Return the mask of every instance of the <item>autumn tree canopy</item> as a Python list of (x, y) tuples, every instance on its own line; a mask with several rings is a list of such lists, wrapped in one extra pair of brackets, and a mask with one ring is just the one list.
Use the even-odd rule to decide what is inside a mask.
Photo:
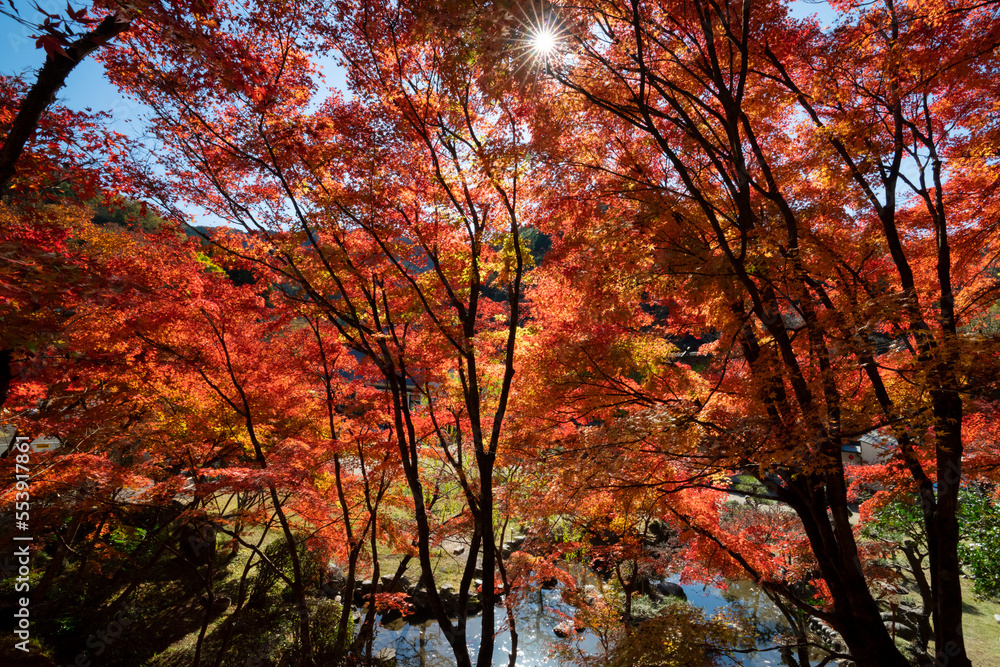
[[(993, 2), (832, 3), (834, 26), (795, 17), (780, 0), (613, 0), (576, 3), (216, 2), (99, 4), (60, 18), (77, 31), (42, 26), (45, 63), (35, 81), (4, 78), (0, 271), (3, 423), (63, 440), (33, 481), (39, 520), (55, 528), (39, 595), (52, 600), (71, 572), (86, 576), (92, 601), (116, 611), (144, 589), (136, 569), (186, 557), (203, 602), (193, 664), (222, 664), (255, 615), (254, 580), (287, 586), (294, 647), (280, 658), (301, 665), (361, 656), (379, 613), (425, 599), (460, 665), (493, 665), (496, 632), (509, 629), (517, 662), (517, 608), (543, 580), (557, 581), (618, 662), (654, 650), (633, 631), (633, 600), (668, 572), (701, 581), (752, 580), (787, 619), (786, 660), (849, 658), (859, 665), (906, 665), (929, 658), (970, 666), (962, 620), (963, 484), (990, 499), (995, 493), (998, 380), (996, 153), (1000, 20)], [(146, 141), (105, 133), (100, 118), (48, 105), (52, 92), (90, 54), (103, 60), (109, 80), (149, 108)], [(912, 529), (925, 552), (915, 567), (927, 631), (905, 652), (883, 620), (886, 594), (912, 550), (897, 533), (865, 529), (901, 502), (914, 508)], [(679, 618), (715, 652), (748, 640), (726, 623), (673, 609), (643, 627), (660, 634)], [(122, 196), (155, 208), (168, 221), (155, 228), (95, 224), (93, 201), (112, 207)], [(210, 533), (248, 559), (230, 597), (220, 553), (200, 562), (176, 540)], [(453, 605), (435, 559), (456, 539), (467, 545)], [(317, 601), (330, 562), (345, 568), (336, 621), (328, 621)], [(617, 597), (596, 598), (578, 585), (573, 558), (607, 578)], [(878, 457), (847, 465), (844, 450), (863, 440), (878, 443)], [(111, 550), (108, 535), (142, 527), (141, 548)], [(201, 223), (197, 210), (224, 227), (185, 237), (179, 225)], [(352, 604), (368, 605), (356, 639), (350, 634)], [(413, 559), (421, 584), (407, 591), (400, 581)], [(466, 622), (481, 609), (483, 632), (471, 641)], [(234, 607), (217, 627), (211, 621), (222, 598)], [(777, 505), (732, 505), (737, 492)], [(514, 525), (528, 535), (518, 547), (504, 547)]]

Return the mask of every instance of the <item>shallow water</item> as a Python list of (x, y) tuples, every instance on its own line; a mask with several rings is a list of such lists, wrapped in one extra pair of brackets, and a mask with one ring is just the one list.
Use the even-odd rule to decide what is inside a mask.
[[(517, 618), (518, 644), (517, 667), (558, 667), (561, 663), (550, 654), (557, 639), (552, 629), (573, 615), (573, 608), (561, 600), (559, 588), (541, 592), (540, 598), (522, 605)], [(395, 649), (398, 667), (449, 667), (454, 664), (453, 653), (436, 621), (430, 621), (421, 625), (406, 625), (397, 631), (378, 626), (373, 648), (374, 652), (387, 648)], [(781, 619), (773, 605), (748, 582), (735, 582), (725, 594), (717, 588), (694, 585), (683, 586), (689, 601), (704, 610), (707, 616), (735, 602), (742, 604), (753, 612), (760, 628), (771, 631), (780, 626)], [(738, 664), (756, 667), (770, 667), (784, 664), (777, 650), (744, 656)], [(506, 630), (498, 634), (493, 659), (494, 667), (509, 666), (510, 634)], [(469, 617), (467, 625), (470, 648), (478, 647), (481, 630), (481, 617)], [(579, 639), (579, 648), (588, 653), (596, 651), (597, 637), (585, 632)], [(497, 607), (497, 626), (506, 618), (502, 607)], [(668, 581), (679, 581), (675, 576)]]

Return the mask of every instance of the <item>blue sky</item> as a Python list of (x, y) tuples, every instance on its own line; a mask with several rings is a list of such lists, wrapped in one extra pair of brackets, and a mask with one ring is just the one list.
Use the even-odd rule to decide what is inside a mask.
[[(69, 76), (65, 86), (58, 95), (60, 102), (71, 109), (109, 112), (111, 128), (129, 136), (137, 137), (143, 135), (141, 118), (145, 107), (137, 101), (125, 97), (105, 78), (103, 66), (93, 58), (88, 58), (77, 66)], [(5, 75), (20, 74), (30, 83), (44, 61), (44, 51), (36, 48), (31, 29), (4, 15), (0, 15), (0, 73)], [(816, 13), (824, 24), (832, 23), (835, 14), (824, 0), (797, 0), (792, 3), (792, 15), (802, 18)], [(328, 75), (328, 86), (345, 88), (344, 72), (331, 60), (321, 64)], [(65, 14), (65, 0), (37, 0), (42, 9), (55, 13)], [(40, 16), (31, 3), (17, 2), (23, 18), (33, 22)], [(213, 224), (212, 220), (197, 216), (201, 224)]]
[[(103, 66), (92, 57), (80, 63), (68, 77), (66, 85), (58, 94), (61, 103), (74, 110), (90, 109), (109, 112), (112, 116), (111, 124), (114, 129), (127, 135), (138, 136), (142, 129), (136, 122), (145, 108), (140, 103), (122, 96), (116, 87), (110, 84), (105, 77)], [(36, 48), (32, 30), (6, 16), (0, 15), (0, 73), (7, 75), (21, 73), (30, 84), (45, 58), (44, 51)], [(344, 72), (331, 60), (319, 63), (328, 77), (328, 84), (345, 90), (346, 84)], [(41, 7), (53, 13), (65, 13), (65, 0), (40, 0)], [(19, 7), (23, 18), (33, 22), (40, 15), (32, 8)]]
[[(138, 103), (124, 98), (115, 87), (109, 84), (104, 76), (103, 67), (90, 57), (83, 62), (71, 73), (66, 86), (60, 93), (60, 101), (73, 109), (90, 109), (111, 112), (114, 129), (129, 134), (139, 130), (130, 130), (129, 120), (135, 120), (143, 108)], [(29, 82), (33, 76), (29, 70), (36, 70), (44, 62), (44, 51), (36, 49), (34, 40), (30, 37), (32, 31), (6, 16), (0, 16), (0, 64), (0, 74), (25, 73)], [(818, 14), (822, 23), (829, 23), (835, 14), (825, 2), (813, 0), (799, 0), (792, 3), (792, 14), (801, 17)], [(65, 0), (38, 0), (42, 8), (54, 13), (65, 12)], [(342, 85), (344, 74), (326, 69), (331, 72), (331, 85)], [(27, 6), (20, 8), (25, 18), (31, 20), (38, 15), (36, 11)]]
[[(63, 89), (58, 92), (58, 102), (73, 110), (103, 111), (110, 114), (109, 127), (130, 137), (141, 137), (144, 133), (143, 117), (148, 110), (142, 103), (124, 96), (106, 78), (103, 65), (91, 56), (81, 62), (70, 74)], [(37, 71), (44, 64), (45, 52), (36, 47), (32, 29), (20, 24), (8, 16), (0, 15), (0, 74), (8, 75), (21, 74), (29, 85), (34, 81)], [(328, 74), (328, 85), (346, 89), (345, 73), (331, 60), (319, 63)], [(39, 0), (40, 6), (51, 13), (65, 14), (65, 0)], [(216, 225), (222, 222), (216, 218), (195, 210), (187, 209), (193, 216), (192, 224)], [(19, 1), (21, 16), (31, 22), (41, 15), (31, 6)], [(5, 5), (7, 0), (0, 0)]]
[[(140, 109), (139, 104), (124, 99), (117, 89), (106, 81), (102, 65), (89, 57), (78, 65), (70, 75), (64, 88), (59, 94), (60, 101), (73, 109), (81, 110), (87, 108), (111, 113), (114, 130), (129, 134), (128, 121), (136, 117)], [(35, 47), (35, 40), (31, 38), (33, 31), (6, 16), (0, 16), (0, 72), (6, 75), (22, 73), (29, 82), (34, 78), (34, 73), (43, 64), (45, 56), (44, 51)], [(42, 1), (41, 6), (53, 12), (61, 10), (65, 14), (65, 2), (55, 3)], [(35, 10), (19, 7), (25, 18), (31, 20), (38, 15)]]

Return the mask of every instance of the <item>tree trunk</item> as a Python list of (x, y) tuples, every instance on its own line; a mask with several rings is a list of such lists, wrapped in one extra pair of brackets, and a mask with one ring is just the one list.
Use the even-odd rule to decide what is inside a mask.
[(482, 629), (479, 653), (477, 659), (477, 667), (491, 667), (493, 663), (493, 655), (495, 643), (495, 612), (496, 596), (495, 592), (496, 550), (493, 520), (493, 454), (481, 453), (477, 455), (481, 483), (480, 498), (480, 513), (482, 525), (482, 600), (483, 604), (482, 621)]
[(130, 22), (119, 18), (116, 13), (105, 17), (98, 26), (64, 49), (64, 55), (59, 53), (48, 56), (35, 83), (23, 100), (0, 151), (0, 192), (6, 192), (16, 172), (16, 165), (28, 140), (34, 132), (44, 111), (53, 101), (57, 92), (64, 84), (71, 71), (87, 56), (112, 39), (130, 28)]
[(911, 572), (916, 582), (921, 598), (921, 612), (919, 616), (917, 631), (919, 636), (919, 647), (921, 651), (926, 651), (930, 639), (931, 629), (930, 619), (935, 603), (929, 583), (923, 570), (923, 556), (918, 553), (916, 545), (912, 542), (906, 542), (901, 549), (909, 564)]
[(0, 350), (0, 409), (2, 409), (6, 401), (12, 379), (12, 370), (11, 361), (12, 363), (13, 350), (9, 349)]
[(927, 526), (932, 591), (936, 594), (933, 612), (935, 643), (938, 658), (952, 667), (971, 667), (971, 662), (967, 655), (964, 640), (960, 575), (961, 569), (958, 553), (959, 534), (958, 521), (958, 497), (961, 481), (961, 468), (963, 448), (961, 437), (962, 401), (957, 392), (944, 390), (934, 400), (936, 426), (937, 479), (938, 485), (936, 501)]
[[(841, 636), (858, 667), (909, 667), (909, 662), (901, 653), (881, 618), (880, 610), (870, 591), (862, 569), (852, 531), (847, 518), (846, 495), (843, 491), (843, 470), (838, 470), (826, 476), (822, 485), (816, 478), (786, 480), (786, 486), (779, 488), (779, 497), (795, 509), (801, 519), (813, 552), (817, 558), (821, 574), (829, 589), (833, 602), (829, 623)], [(828, 509), (833, 518), (833, 526), (828, 515)]]

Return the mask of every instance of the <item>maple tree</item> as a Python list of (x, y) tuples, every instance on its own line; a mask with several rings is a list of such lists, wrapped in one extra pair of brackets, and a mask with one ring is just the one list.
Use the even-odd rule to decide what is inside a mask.
[[(129, 13), (120, 10), (110, 12), (101, 20), (89, 18), (87, 9), (73, 10), (67, 3), (67, 17), (46, 13), (43, 23), (32, 26), (38, 29), (37, 44), (45, 50), (46, 58), (33, 85), (19, 101), (15, 115), (10, 119), (0, 151), (0, 192), (7, 192), (26, 145), (42, 121), (43, 116), (71, 72), (81, 61), (128, 29), (130, 25)], [(10, 6), (13, 12), (3, 9), (2, 13), (25, 24), (12, 0)], [(74, 126), (63, 119), (62, 128), (70, 131)], [(79, 35), (78, 30), (92, 27), (85, 32)]]
[[(756, 477), (798, 515), (808, 539), (813, 586), (830, 604), (817, 606), (787, 587), (779, 543), (767, 548), (720, 529), (717, 494), (695, 505), (672, 500), (662, 509), (709, 550), (726, 553), (758, 582), (839, 631), (857, 664), (908, 664), (883, 628), (869, 582), (873, 577), (849, 520), (847, 486), (840, 448), (850, 439), (880, 429), (892, 435), (889, 445), (895, 477), (919, 491), (928, 534), (935, 644), (955, 664), (968, 664), (963, 645), (956, 509), (963, 452), (963, 420), (996, 384), (995, 342), (964, 326), (991, 305), (996, 284), (983, 272), (996, 253), (987, 197), (997, 173), (982, 149), (995, 136), (993, 124), (983, 119), (985, 100), (994, 98), (995, 20), (992, 7), (842, 3), (838, 27), (823, 32), (813, 20), (793, 20), (782, 3), (602, 2), (551, 9), (565, 46), (547, 61), (554, 87), (575, 92), (550, 105), (590, 129), (554, 145), (556, 157), (586, 166), (565, 189), (579, 194), (561, 202), (565, 242), (544, 301), (553, 308), (552, 347), (561, 350), (546, 362), (563, 369), (556, 378), (586, 415), (620, 424), (611, 433), (642, 461), (623, 465), (620, 486), (719, 487), (717, 475), (742, 470)], [(694, 373), (672, 345), (689, 333), (719, 338), (699, 349), (707, 369)]]
[[(354, 573), (368, 531), (374, 536), (375, 519), (393, 474), (385, 456), (365, 451), (384, 442), (371, 423), (378, 410), (348, 426), (311, 414), (309, 441), (337, 442), (340, 428), (352, 467), (354, 447), (360, 456), (361, 474), (344, 473), (339, 462), (345, 453), (309, 444), (312, 460), (282, 460), (265, 485), (271, 503), (257, 501), (267, 460), (261, 432), (279, 440), (303, 436), (286, 430), (304, 428), (301, 407), (288, 404), (317, 381), (300, 357), (268, 353), (246, 336), (288, 344), (278, 330), (290, 320), (260, 309), (260, 297), (249, 287), (232, 295), (221, 269), (177, 240), (171, 227), (142, 241), (121, 230), (95, 231), (89, 223), (94, 211), (82, 202), (117, 175), (107, 161), (99, 171), (87, 168), (90, 156), (124, 138), (104, 132), (90, 116), (59, 109), (43, 114), (33, 101), (62, 84), (51, 79), (56, 68), (65, 76), (84, 54), (74, 42), (68, 54), (54, 46), (38, 82), (30, 90), (4, 79), (5, 175), (19, 174), (5, 195), (17, 197), (16, 209), (4, 208), (4, 361), (21, 363), (5, 417), (24, 432), (59, 435), (63, 454), (40, 470), (33, 487), (39, 507), (33, 515), (40, 524), (58, 525), (68, 515), (71, 526), (60, 538), (37, 592), (43, 600), (69, 554), (86, 554), (73, 563), (83, 573), (92, 554), (140, 507), (167, 507), (165, 522), (147, 533), (147, 541), (160, 544), (144, 565), (152, 566), (176, 538), (176, 521), (195, 522), (193, 553), (204, 550), (205, 536), (235, 520), (231, 538), (242, 543), (289, 585), (296, 596), (303, 664), (311, 662), (310, 620), (304, 592), (306, 581), (299, 555), (302, 528), (320, 526), (309, 543), (337, 556), (350, 541), (348, 604), (341, 609), (335, 654), (345, 653)], [(246, 522), (269, 525), (280, 523), (292, 572), (287, 576), (270, 562), (260, 546), (243, 542), (240, 535)], [(285, 379), (299, 389), (285, 393), (286, 404), (251, 405), (249, 381)], [(326, 367), (345, 355), (323, 349), (325, 405), (349, 404), (354, 400), (340, 395), (342, 367)], [(314, 501), (329, 497), (326, 480), (333, 478), (348, 539), (336, 537), (336, 523)], [(212, 563), (202, 579), (207, 595), (206, 611), (194, 658), (198, 664), (214, 600)], [(238, 428), (241, 421), (253, 453), (249, 460), (222, 433)], [(239, 498), (236, 514), (217, 516), (213, 504), (225, 497)], [(170, 510), (181, 490), (190, 490), (194, 497), (182, 514)], [(112, 607), (120, 608), (140, 581), (134, 578)], [(303, 494), (305, 477), (325, 490), (320, 495)], [(52, 189), (62, 174), (73, 183), (67, 193)], [(227, 317), (260, 325), (226, 329)], [(223, 474), (199, 470), (208, 465), (229, 465)], [(107, 583), (112, 591), (127, 570), (123, 568)], [(373, 606), (358, 642), (370, 634)], [(357, 511), (357, 493), (365, 494), (367, 510)], [(207, 473), (215, 484), (191, 484)], [(168, 267), (145, 265), (154, 255)], [(28, 349), (30, 366), (14, 354)], [(84, 481), (99, 470), (99, 485)], [(252, 555), (244, 570), (243, 582), (255, 559)], [(4, 399), (12, 376), (4, 375)], [(186, 330), (189, 340), (179, 340), (176, 333)], [(71, 18), (87, 23), (84, 11)], [(320, 405), (312, 393), (306, 406)], [(147, 6), (144, 19), (158, 15)], [(211, 353), (222, 349), (226, 363)], [(85, 526), (99, 516), (96, 530)], [(247, 380), (245, 368), (259, 371)], [(365, 456), (376, 459), (366, 471)], [(229, 633), (240, 610), (230, 617)], [(35, 139), (22, 151), (28, 134)], [(150, 320), (157, 307), (163, 317)], [(363, 540), (350, 540), (352, 529)], [(195, 15), (196, 26), (207, 18)]]
[[(122, 156), (121, 135), (103, 130), (104, 114), (72, 111), (57, 104), (33, 127), (34, 143), (19, 155), (21, 177), (5, 185), (2, 217), (3, 236), (0, 240), (0, 292), (3, 296), (4, 339), (0, 349), (0, 408), (4, 405), (13, 379), (22, 371), (21, 366), (48, 339), (58, 334), (67, 319), (66, 314), (81, 299), (90, 298), (102, 289), (102, 281), (89, 270), (86, 255), (72, 246), (73, 229), (94, 214), (82, 201), (97, 197), (113, 178), (113, 167)], [(28, 96), (28, 88), (20, 78), (0, 76), (0, 128), (11, 129), (19, 115), (19, 103)]]
[[(65, 14), (47, 12), (38, 6), (33, 7), (43, 17), (32, 20), (23, 15), (13, 0), (9, 0), (7, 8), (0, 9), (3, 15), (35, 31), (36, 44), (44, 53), (44, 60), (33, 82), (28, 86), (21, 78), (5, 76), (0, 84), (0, 124), (5, 136), (0, 148), (0, 192), (4, 197), (33, 198), (66, 180), (71, 169), (74, 195), (85, 200), (101, 193), (101, 186), (115, 185), (106, 191), (115, 192), (124, 175), (116, 170), (117, 160), (127, 143), (124, 136), (102, 126), (108, 113), (73, 112), (60, 105), (53, 106), (57, 94), (80, 62), (116, 40), (134, 25), (153, 26), (170, 36), (169, 42), (177, 49), (205, 48), (209, 41), (206, 28), (221, 19), (213, 11), (213, 3), (138, 2), (125, 4), (99, 1), (76, 10), (68, 2)], [(16, 366), (15, 357), (23, 351), (6, 345), (0, 351), (0, 408), (5, 398)], [(30, 237), (17, 242), (29, 263), (35, 249), (51, 250), (63, 240), (57, 232), (49, 239), (37, 228)], [(16, 238), (16, 226), (10, 225), (10, 238)], [(15, 333), (6, 342), (13, 343), (19, 339)], [(94, 164), (102, 156), (104, 163)]]
[[(266, 568), (289, 587), (295, 599), (301, 662), (359, 650), (348, 645), (351, 595), (358, 566), (373, 563), (378, 577), (376, 534), (395, 532), (382, 504), (400, 504), (392, 486), (398, 471), (380, 424), (386, 419), (377, 393), (353, 375), (354, 358), (326, 337), (320, 324), (311, 329), (293, 324), (297, 314), (266, 305), (262, 280), (235, 287), (226, 273), (168, 228), (153, 234), (84, 225), (74, 236), (115, 289), (107, 296), (78, 303), (57, 350), (36, 376), (17, 382), (8, 413), (25, 432), (59, 435), (62, 451), (36, 468), (32, 488), (38, 524), (69, 524), (35, 594), (44, 599), (70, 552), (76, 572), (87, 572), (91, 585), (114, 592), (118, 608), (143, 578), (128, 579), (138, 568), (113, 569), (121, 555), (101, 554), (109, 534), (135, 526), (136, 515), (154, 507), (163, 516), (128, 560), (151, 568), (166, 552), (195, 559), (193, 573), (205, 588), (207, 602), (194, 659), (201, 662), (203, 642), (217, 598), (215, 534), (252, 552), (243, 572), (244, 582), (251, 567)], [(304, 559), (347, 562), (349, 579), (334, 645), (321, 655), (311, 639), (314, 623), (306, 593), (316, 582)], [(289, 567), (287, 573), (261, 545), (273, 525), (277, 527)], [(223, 631), (230, 638), (246, 614), (247, 590), (241, 582), (237, 607)], [(358, 644), (370, 636), (376, 605), (372, 605)], [(260, 540), (246, 534), (250, 525), (264, 528)], [(153, 248), (160, 263), (148, 264)], [(368, 534), (372, 551), (363, 552)]]
[[(364, 101), (345, 102), (332, 93), (314, 109), (309, 106), (318, 85), (303, 31), (308, 9), (300, 6), (291, 22), (268, 22), (240, 15), (214, 28), (214, 51), (198, 53), (199, 78), (190, 76), (190, 58), (161, 47), (158, 33), (134, 29), (124, 47), (109, 56), (115, 80), (150, 104), (158, 113), (157, 132), (179, 157), (166, 164), (165, 206), (183, 197), (248, 230), (257, 241), (253, 248), (213, 241), (216, 250), (259, 264), (280, 276), (289, 286), (279, 297), (298, 304), (307, 318), (337, 328), (343, 343), (366, 360), (360, 370), (391, 397), (394, 438), (411, 497), (417, 531), (416, 550), (431, 607), (462, 665), (471, 663), (465, 627), (472, 581), (481, 560), (483, 626), (478, 663), (493, 659), (498, 544), (493, 479), (513, 377), (525, 258), (521, 219), (532, 206), (530, 183), (526, 184), (524, 106), (518, 99), (489, 92), (462, 59), (464, 34), (456, 32), (437, 45), (422, 40), (424, 25), (387, 6), (375, 18), (344, 7), (341, 25), (315, 27), (315, 39), (332, 41), (346, 58), (355, 91)], [(471, 545), (458, 594), (459, 621), (453, 623), (439, 597), (430, 550), (445, 529), (429, 514), (426, 487), (442, 465), (458, 486), (471, 524)], [(131, 52), (141, 52), (156, 68), (128, 68)], [(218, 58), (219, 43), (236, 47), (236, 57)]]

